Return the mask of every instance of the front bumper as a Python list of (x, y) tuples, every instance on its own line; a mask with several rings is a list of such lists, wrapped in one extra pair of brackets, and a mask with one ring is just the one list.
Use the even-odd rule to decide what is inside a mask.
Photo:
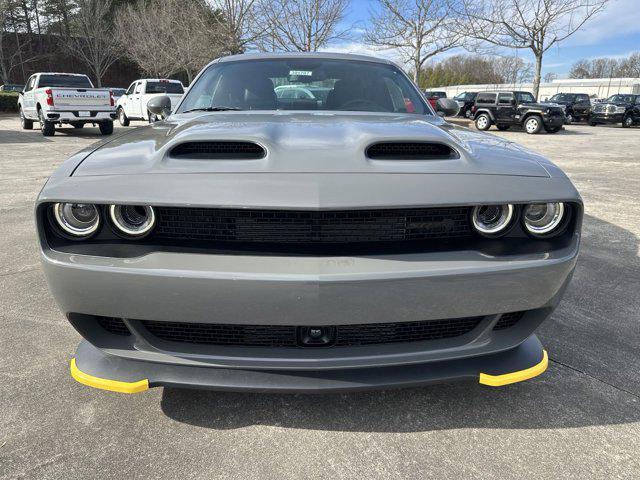
[(477, 381), (482, 384), (497, 387), (530, 379), (544, 372), (548, 364), (548, 357), (536, 336), (532, 335), (514, 349), (480, 357), (460, 359), (453, 361), (379, 368), (314, 371), (245, 370), (148, 363), (109, 356), (85, 341), (81, 343), (71, 364), (71, 374), (80, 383), (96, 388), (123, 393), (136, 393), (158, 386), (253, 392), (288, 393), (323, 393), (417, 386), (455, 380)]
[(596, 113), (592, 113), (589, 118), (590, 123), (607, 124), (613, 124), (622, 123), (624, 114), (612, 114)]

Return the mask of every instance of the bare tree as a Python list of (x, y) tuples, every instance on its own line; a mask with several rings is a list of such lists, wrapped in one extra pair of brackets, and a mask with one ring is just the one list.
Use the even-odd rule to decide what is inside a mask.
[(550, 83), (554, 81), (554, 80), (558, 78), (558, 76), (556, 73), (552, 72), (548, 72), (544, 77), (544, 82), (546, 83)]
[(78, 8), (72, 19), (72, 35), (66, 38), (64, 43), (71, 53), (86, 64), (92, 72), (98, 87), (102, 87), (102, 79), (109, 68), (118, 58), (120, 52), (117, 44), (113, 38), (113, 27), (110, 19), (112, 0), (77, 0)]
[(218, 28), (219, 23), (215, 17), (218, 13), (214, 12), (203, 2), (196, 0), (151, 0), (126, 6), (120, 11), (117, 29), (117, 36), (127, 56), (148, 74), (157, 77), (166, 77), (182, 72), (186, 73), (189, 80), (207, 63), (224, 53), (224, 35)]
[(325, 46), (332, 41), (346, 38), (347, 31), (338, 29), (345, 16), (349, 0), (260, 0), (260, 12), (267, 28), (258, 45), (261, 50), (274, 51), (316, 51)]
[(405, 62), (411, 65), (413, 72), (414, 80), (419, 83), (421, 70), (426, 61), (439, 54), (463, 45), (465, 41), (464, 29), (455, 17), (452, 0), (377, 0), (378, 7), (372, 14), (369, 27), (364, 36), (365, 41), (371, 45), (387, 49), (396, 49), (400, 54)]
[(462, 0), (462, 12), (468, 20), (465, 25), (465, 30), (474, 38), (502, 47), (531, 50), (535, 58), (535, 66), (533, 82), (533, 94), (537, 98), (540, 84), (543, 56), (550, 48), (574, 34), (591, 18), (604, 9), (609, 0)]
[(236, 54), (243, 53), (247, 48), (256, 44), (265, 35), (266, 29), (266, 25), (261, 18), (258, 0), (208, 0), (208, 3), (214, 14), (215, 21), (222, 36), (227, 51), (231, 54)]
[(531, 81), (533, 77), (533, 65), (520, 57), (516, 56), (501, 56), (494, 59), (494, 68), (498, 74), (502, 77), (504, 82), (513, 84)]

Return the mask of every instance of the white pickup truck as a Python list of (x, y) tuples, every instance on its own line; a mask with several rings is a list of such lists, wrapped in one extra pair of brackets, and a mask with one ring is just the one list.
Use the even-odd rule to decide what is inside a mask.
[(56, 125), (69, 124), (76, 128), (82, 128), (86, 123), (97, 124), (102, 135), (110, 135), (113, 131), (113, 121), (116, 117), (114, 100), (109, 89), (94, 88), (90, 80), (86, 75), (65, 73), (36, 73), (30, 77), (18, 99), (18, 105), (22, 128), (27, 130), (32, 129), (34, 121), (39, 121), (43, 136), (54, 136)]
[(157, 116), (149, 112), (147, 108), (147, 104), (150, 99), (160, 95), (166, 95), (171, 99), (172, 109), (176, 106), (183, 96), (184, 92), (184, 86), (180, 81), (168, 79), (140, 79), (133, 82), (124, 94), (118, 100), (116, 107), (118, 119), (122, 126), (128, 126), (131, 120), (146, 120), (151, 123), (157, 120)]

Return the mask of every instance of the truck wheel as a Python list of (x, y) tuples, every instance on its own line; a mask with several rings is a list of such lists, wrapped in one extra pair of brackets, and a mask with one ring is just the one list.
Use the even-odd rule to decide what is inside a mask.
[(561, 127), (553, 127), (549, 128), (545, 128), (545, 131), (548, 133), (552, 133), (550, 134), (557, 133), (559, 130), (560, 132)]
[(43, 136), (53, 136), (55, 133), (55, 126), (53, 122), (48, 122), (50, 121), (45, 120), (44, 113), (40, 109), (38, 113), (40, 125)]
[(503, 131), (509, 130), (510, 126), (511, 125), (497, 125), (498, 130)]
[(22, 129), (27, 130), (31, 130), (33, 127), (33, 121), (29, 120), (25, 117), (21, 107), (19, 107), (19, 112), (21, 124)]
[(102, 135), (111, 135), (113, 132), (114, 128), (113, 121), (104, 121), (99, 123), (99, 128)]
[(472, 119), (473, 117), (473, 111), (472, 113), (471, 108), (468, 108), (464, 113), (464, 117), (468, 119)]
[(567, 113), (565, 119), (565, 123), (568, 125), (572, 124), (576, 120), (573, 115), (572, 113)]
[(526, 119), (524, 125), (526, 133), (531, 134), (535, 134), (539, 133), (542, 128), (543, 124), (541, 117), (536, 115), (532, 115)]
[(633, 118), (629, 115), (625, 116), (622, 123), (623, 128), (628, 128), (632, 127), (634, 123)]
[(130, 125), (130, 121), (127, 117), (122, 107), (121, 107), (119, 108), (118, 109), (118, 120), (121, 126), (126, 127)]
[(158, 116), (148, 111), (148, 122), (151, 124), (156, 122), (160, 120), (159, 119)]
[(491, 126), (491, 121), (490, 117), (486, 114), (483, 113), (478, 116), (475, 120), (475, 125), (478, 130), (484, 131), (488, 130)]

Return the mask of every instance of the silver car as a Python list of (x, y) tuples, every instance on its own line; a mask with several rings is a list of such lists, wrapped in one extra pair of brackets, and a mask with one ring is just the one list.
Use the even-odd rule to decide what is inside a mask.
[[(555, 310), (572, 275), (578, 253), (583, 206), (579, 194), (563, 172), (546, 159), (498, 137), (449, 124), (433, 111), (422, 94), (399, 68), (389, 61), (353, 55), (321, 54), (237, 55), (219, 59), (204, 68), (173, 113), (166, 112), (166, 98), (154, 99), (148, 107), (166, 120), (131, 131), (75, 154), (51, 176), (37, 199), (36, 214), (44, 271), (57, 303), (72, 325), (84, 338), (70, 364), (73, 377), (85, 385), (128, 393), (164, 386), (246, 391), (319, 392), (406, 386), (465, 379), (496, 387), (534, 377), (547, 369), (548, 356), (534, 332)], [(274, 89), (289, 85), (329, 90), (325, 98), (281, 103)], [(446, 110), (451, 106), (442, 100), (437, 104)]]

